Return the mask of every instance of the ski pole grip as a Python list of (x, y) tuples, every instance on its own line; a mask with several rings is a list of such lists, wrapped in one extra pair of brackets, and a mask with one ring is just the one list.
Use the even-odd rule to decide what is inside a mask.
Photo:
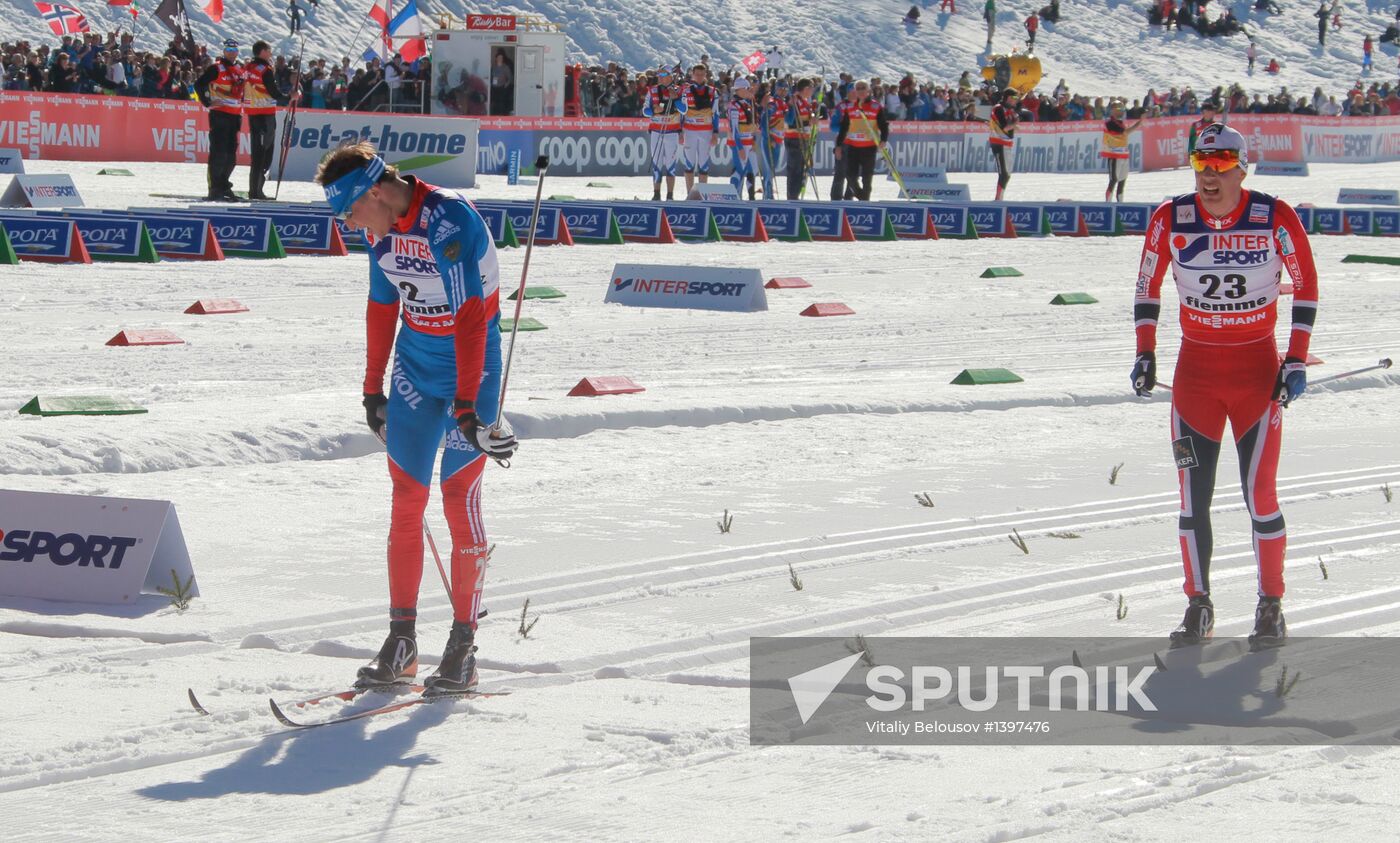
[(536, 159), (535, 168), (537, 172), (541, 173), (548, 169), (549, 165), (549, 157), (546, 155), (541, 155)]

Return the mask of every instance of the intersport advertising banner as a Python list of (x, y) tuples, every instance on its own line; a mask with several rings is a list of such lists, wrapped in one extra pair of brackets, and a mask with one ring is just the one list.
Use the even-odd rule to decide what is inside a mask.
[[(645, 175), (651, 167), (645, 120), (610, 118), (469, 118), (303, 110), (298, 111), (296, 136), (288, 178), (309, 179), (320, 156), (346, 137), (364, 137), (394, 147), (390, 159), (418, 158), (416, 174), (449, 186), (468, 177), (472, 138), (476, 137), (476, 172), (504, 175), (511, 151), (518, 150), (524, 162), (546, 153), (556, 175)], [(197, 103), (136, 98), (4, 92), (0, 94), (0, 148), (17, 148), (26, 159), (205, 162), (208, 149), (207, 114)], [(1231, 114), (1228, 122), (1247, 136), (1252, 158), (1282, 162), (1363, 163), (1400, 160), (1400, 117), (1356, 118)], [(971, 172), (994, 172), (985, 123), (897, 122), (892, 127), (890, 150), (899, 168)], [(1102, 172), (1102, 124), (1097, 121), (1022, 124), (1013, 154), (1017, 172)], [(1135, 172), (1184, 167), (1191, 116), (1149, 119), (1130, 138), (1131, 165)], [(831, 173), (833, 134), (823, 130), (813, 156), (819, 174)], [(728, 177), (732, 155), (722, 137), (709, 153), (712, 175)], [(239, 164), (247, 165), (248, 138), (241, 134)], [(777, 170), (785, 168), (785, 151), (775, 150)]]

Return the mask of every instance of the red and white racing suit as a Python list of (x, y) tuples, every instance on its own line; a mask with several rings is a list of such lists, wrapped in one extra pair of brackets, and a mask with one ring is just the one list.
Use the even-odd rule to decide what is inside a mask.
[(1210, 512), (1218, 457), (1226, 421), (1230, 422), (1239, 456), (1244, 497), (1251, 516), (1260, 596), (1282, 597), (1286, 532), (1275, 491), (1283, 418), (1274, 393), (1280, 362), (1274, 336), (1281, 275), (1286, 271), (1293, 285), (1292, 327), (1286, 356), (1306, 361), (1318, 300), (1317, 275), (1307, 235), (1294, 209), (1270, 195), (1245, 190), (1237, 207), (1224, 217), (1210, 217), (1192, 192), (1158, 206), (1150, 221), (1139, 269), (1134, 306), (1138, 353), (1155, 351), (1161, 282), (1170, 264), (1179, 294), (1182, 343), (1172, 385), (1172, 436), (1181, 494), (1179, 533), (1185, 573), (1184, 591), (1190, 596), (1208, 594), (1212, 539)]

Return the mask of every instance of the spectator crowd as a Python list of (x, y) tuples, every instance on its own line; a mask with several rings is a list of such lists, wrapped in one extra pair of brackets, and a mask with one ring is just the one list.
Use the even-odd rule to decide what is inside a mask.
[[(4, 90), (91, 94), (191, 100), (195, 79), (215, 60), (203, 45), (184, 51), (173, 40), (164, 54), (135, 49), (130, 33), (64, 35), (56, 47), (24, 41), (0, 44)], [(431, 101), (431, 64), (428, 56), (410, 64), (397, 55), (387, 63), (374, 59), (356, 67), (347, 56), (339, 62), (313, 59), (299, 76), (297, 57), (276, 56), (273, 69), (280, 89), (290, 92), (297, 77), (301, 107), (365, 111), (425, 111), (423, 104)], [(1189, 87), (1159, 93), (1152, 89), (1126, 107), (1127, 119), (1197, 114), (1203, 101), (1217, 101), (1225, 112), (1316, 114), (1327, 116), (1400, 115), (1400, 83), (1359, 81), (1344, 94), (1327, 95), (1319, 87), (1310, 96), (1281, 87), (1277, 93), (1247, 95), (1240, 84), (1218, 87), (1201, 97)], [(998, 101), (998, 86), (965, 72), (955, 82), (921, 81), (909, 72), (897, 80), (869, 79), (872, 94), (894, 121), (975, 121)], [(657, 83), (656, 70), (632, 71), (616, 63), (580, 69), (577, 91), (580, 114), (591, 117), (640, 117), (647, 89)], [(1105, 120), (1112, 98), (1074, 93), (1062, 78), (1051, 90), (1028, 90), (1020, 102), (1021, 119), (1032, 121)], [(795, 75), (785, 72), (780, 58), (756, 74), (746, 74), (738, 66), (710, 75), (720, 95), (719, 108), (727, 108), (732, 83), (742, 76), (755, 84), (764, 78), (773, 87), (790, 90)], [(843, 73), (825, 82), (818, 98), (827, 105), (843, 100), (857, 81), (851, 74)]]
[[(124, 96), (184, 100), (194, 100), (194, 82), (215, 59), (203, 45), (185, 51), (173, 40), (163, 54), (135, 49), (132, 34), (113, 31), (105, 35), (90, 32), (64, 36), (56, 47), (24, 41), (0, 43), (4, 90)], [(304, 72), (298, 75), (299, 58), (278, 55), (273, 66), (280, 89), (291, 92), (296, 77), (300, 106), (336, 110), (376, 111), (389, 109), (407, 112), (422, 111), (431, 74), (427, 57), (410, 64), (397, 55), (387, 62), (373, 59), (356, 68), (347, 56), (338, 63), (324, 59), (309, 60)]]

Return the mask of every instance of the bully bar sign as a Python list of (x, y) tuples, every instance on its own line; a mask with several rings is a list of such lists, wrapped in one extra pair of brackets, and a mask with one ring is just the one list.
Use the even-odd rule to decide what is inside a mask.
[(471, 30), (494, 31), (514, 31), (516, 27), (516, 17), (512, 15), (488, 14), (471, 14), (466, 16), (467, 29)]
[[(295, 117), (284, 179), (312, 181), (319, 163), (327, 153), (344, 144), (367, 140), (373, 143), (387, 162), (396, 166), (405, 174), (417, 176), (434, 185), (451, 188), (470, 188), (475, 186), (479, 121), (462, 117), (390, 116), (372, 113), (337, 112), (299, 109)], [(279, 112), (278, 138), (282, 136), (287, 112)]]
[(767, 311), (767, 306), (762, 277), (758, 269), (746, 268), (705, 267), (662, 265), (617, 264), (613, 271), (604, 301), (633, 306), (716, 310), (736, 312)]
[[(130, 603), (159, 586), (172, 586), (172, 570), (183, 584), (193, 577), (192, 566), (173, 504), (166, 501), (0, 490), (0, 594), (56, 600), (109, 604)], [(190, 592), (197, 596), (197, 585)]]

